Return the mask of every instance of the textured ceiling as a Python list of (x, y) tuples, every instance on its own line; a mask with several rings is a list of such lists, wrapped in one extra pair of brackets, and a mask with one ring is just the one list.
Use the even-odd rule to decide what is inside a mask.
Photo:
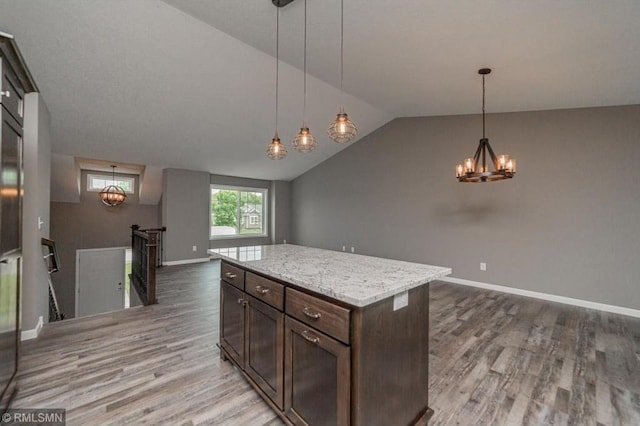
[[(0, 31), (13, 34), (51, 112), (53, 132), (52, 148), (55, 153), (125, 163), (208, 171), (217, 174), (269, 179), (292, 179), (346, 147), (329, 141), (325, 131), (337, 112), (340, 102), (340, 90), (314, 78), (308, 80), (308, 124), (319, 140), (319, 148), (306, 156), (294, 151), (290, 143), (302, 124), (302, 72), (286, 64), (281, 63), (280, 106), (280, 135), (291, 151), (286, 159), (278, 162), (267, 159), (265, 152), (275, 130), (275, 62), (274, 58), (158, 0), (28, 0), (0, 0)], [(394, 117), (348, 95), (344, 101), (364, 136)], [(55, 182), (74, 182), (72, 175)]]
[[(309, 67), (308, 122), (319, 141), (318, 151), (304, 156), (293, 151), (290, 142), (302, 121), (302, 0), (281, 9), (281, 74), (280, 134), (291, 154), (280, 163), (267, 160), (264, 152), (274, 132), (275, 7), (267, 0), (0, 0), (0, 31), (13, 33), (52, 113), (54, 153), (157, 167), (178, 167), (221, 174), (270, 179), (292, 179), (344, 148), (329, 141), (324, 131), (339, 106), (339, 0), (309, 1)], [(479, 113), (481, 88), (477, 68), (488, 66), (495, 70), (487, 79), (487, 111), (492, 112), (629, 104), (640, 104), (640, 0), (485, 0), (401, 0), (345, 0), (345, 105), (364, 136), (396, 116)]]
[[(481, 89), (477, 69), (487, 66), (495, 69), (487, 81), (488, 111), (516, 111), (640, 103), (640, 1), (636, 0), (449, 0), (344, 0), (345, 28), (345, 91), (395, 116), (416, 116), (475, 113), (479, 111)], [(163, 0), (191, 15), (269, 54), (274, 55), (275, 13), (270, 0)], [(339, 85), (339, 34), (340, 0), (307, 0), (309, 73), (331, 84)], [(302, 68), (303, 0), (296, 0), (281, 10), (282, 56), (286, 62)]]

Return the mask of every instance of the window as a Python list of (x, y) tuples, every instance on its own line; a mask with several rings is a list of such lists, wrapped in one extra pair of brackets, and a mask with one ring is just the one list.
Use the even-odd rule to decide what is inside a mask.
[(268, 190), (260, 188), (246, 188), (211, 185), (210, 202), (210, 239), (261, 236), (267, 236), (267, 215), (266, 203)]
[(115, 185), (120, 187), (128, 194), (134, 193), (135, 183), (135, 177), (129, 177), (115, 176), (115, 182), (111, 175), (87, 174), (87, 191), (92, 192), (99, 192), (108, 185)]

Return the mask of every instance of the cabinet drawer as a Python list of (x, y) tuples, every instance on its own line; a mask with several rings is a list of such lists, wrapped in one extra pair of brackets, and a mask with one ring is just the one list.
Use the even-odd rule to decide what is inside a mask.
[(9, 113), (22, 125), (23, 123), (23, 105), (24, 91), (21, 87), (16, 76), (13, 72), (7, 65), (8, 64), (4, 60), (0, 66), (2, 77), (0, 102)]
[(350, 333), (350, 310), (301, 292), (288, 288), (286, 290), (286, 313), (291, 316), (349, 345)]
[(245, 291), (249, 294), (281, 311), (284, 311), (284, 286), (278, 283), (247, 271), (246, 276)]
[(245, 272), (241, 269), (224, 262), (222, 262), (221, 267), (221, 279), (244, 291)]

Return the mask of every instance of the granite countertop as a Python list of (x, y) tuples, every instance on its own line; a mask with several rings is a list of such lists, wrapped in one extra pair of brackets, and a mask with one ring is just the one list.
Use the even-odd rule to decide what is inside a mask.
[(401, 261), (287, 244), (277, 245), (256, 246), (208, 250), (209, 255), (222, 259), (251, 271), (258, 272), (358, 307), (363, 307), (448, 275), (452, 272), (450, 268)]

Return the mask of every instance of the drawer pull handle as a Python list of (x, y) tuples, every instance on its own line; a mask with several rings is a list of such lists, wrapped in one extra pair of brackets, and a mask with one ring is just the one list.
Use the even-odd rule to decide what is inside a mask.
[(312, 312), (308, 307), (304, 307), (303, 312), (305, 315), (313, 319), (319, 319), (321, 318), (321, 314), (316, 312)]
[(314, 344), (319, 344), (320, 340), (319, 338), (314, 336), (310, 335), (308, 331), (304, 330), (301, 334), (306, 340)]
[(230, 272), (226, 272), (225, 275), (227, 277), (231, 279), (237, 278), (236, 277), (237, 275)]
[(257, 285), (255, 288), (256, 292), (262, 295), (264, 295), (270, 291), (271, 290), (260, 285)]
[(0, 95), (5, 97), (7, 98), (10, 98), (10, 91), (8, 90), (6, 91), (2, 91), (1, 90)]

